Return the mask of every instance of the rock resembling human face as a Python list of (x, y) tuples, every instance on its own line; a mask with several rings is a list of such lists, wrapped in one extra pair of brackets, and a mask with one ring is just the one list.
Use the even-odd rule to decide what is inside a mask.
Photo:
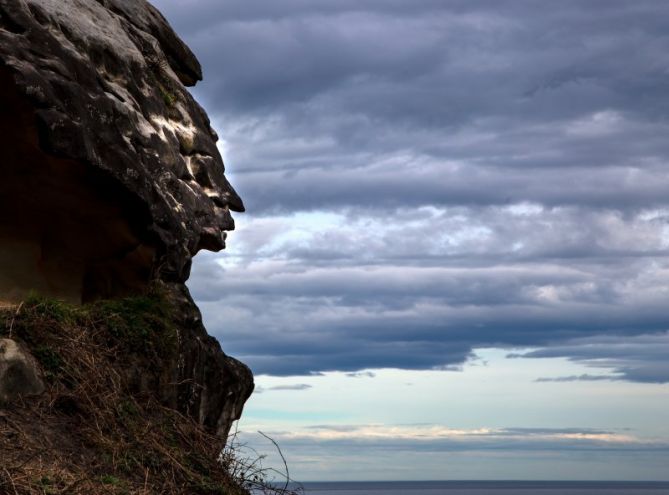
[(156, 278), (182, 282), (188, 278), (191, 259), (200, 249), (219, 250), (225, 247), (225, 231), (235, 228), (229, 211), (244, 211), (243, 203), (225, 177), (223, 162), (216, 145), (217, 138), (205, 113), (185, 88), (201, 79), (200, 65), (188, 48), (179, 40), (160, 13), (144, 0), (109, 0), (103, 3), (92, 0), (0, 0), (0, 121), (3, 149), (10, 150), (0, 166), (1, 183), (0, 257), (0, 297), (11, 299), (32, 289), (73, 300), (86, 300), (133, 292)]

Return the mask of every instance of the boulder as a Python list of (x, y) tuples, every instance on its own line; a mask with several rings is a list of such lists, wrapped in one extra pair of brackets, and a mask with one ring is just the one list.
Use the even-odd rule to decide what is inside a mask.
[(45, 389), (41, 376), (41, 372), (38, 363), (32, 356), (22, 345), (15, 341), (10, 339), (0, 339), (0, 403), (8, 403), (20, 397), (27, 396), (38, 395), (42, 393)]

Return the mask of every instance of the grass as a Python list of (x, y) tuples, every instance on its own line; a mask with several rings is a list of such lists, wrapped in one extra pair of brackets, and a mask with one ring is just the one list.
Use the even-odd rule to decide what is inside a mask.
[(158, 88), (165, 104), (169, 109), (175, 106), (178, 100), (176, 94), (169, 90), (165, 88), (164, 84), (158, 83)]
[(168, 65), (166, 60), (160, 59), (154, 54), (148, 52), (144, 53), (147, 62), (149, 79), (152, 80), (161, 96), (164, 103), (168, 110), (173, 110), (179, 100), (179, 89), (171, 77), (167, 75)]
[(0, 492), (17, 495), (32, 494), (184, 494), (202, 495), (217, 494), (238, 495), (250, 493), (230, 475), (228, 467), (219, 460), (224, 441), (209, 433), (193, 420), (163, 405), (159, 392), (173, 385), (170, 373), (179, 357), (178, 334), (167, 298), (157, 289), (145, 295), (83, 306), (75, 306), (55, 300), (31, 295), (18, 309), (0, 309), (0, 337), (10, 337), (24, 342), (43, 368), (47, 391), (38, 398), (24, 399), (0, 410)]

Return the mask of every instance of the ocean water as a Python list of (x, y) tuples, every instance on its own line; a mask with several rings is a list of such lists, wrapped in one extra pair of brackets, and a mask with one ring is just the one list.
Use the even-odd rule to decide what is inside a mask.
[(607, 494), (618, 495), (669, 495), (669, 482), (528, 482), (502, 481), (468, 482), (451, 481), (445, 482), (428, 481), (424, 482), (315, 482), (303, 484), (305, 495), (471, 495), (603, 495)]

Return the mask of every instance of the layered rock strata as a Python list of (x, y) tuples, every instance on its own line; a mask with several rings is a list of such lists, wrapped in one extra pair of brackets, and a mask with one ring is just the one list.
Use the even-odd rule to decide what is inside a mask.
[(204, 425), (225, 435), (253, 388), (251, 372), (244, 365), (223, 354), (216, 342), (206, 335), (197, 310), (184, 285), (189, 275), (192, 257), (201, 249), (217, 251), (225, 247), (225, 231), (235, 228), (230, 212), (245, 210), (242, 201), (224, 176), (224, 167), (208, 117), (186, 89), (202, 78), (199, 62), (158, 11), (144, 0), (0, 0), (0, 144), (4, 153), (0, 162), (0, 302), (19, 303), (30, 291), (76, 303), (136, 294), (157, 282), (168, 289), (182, 319), (179, 363), (173, 373), (180, 386), (178, 395), (164, 394), (167, 403), (197, 418)]

